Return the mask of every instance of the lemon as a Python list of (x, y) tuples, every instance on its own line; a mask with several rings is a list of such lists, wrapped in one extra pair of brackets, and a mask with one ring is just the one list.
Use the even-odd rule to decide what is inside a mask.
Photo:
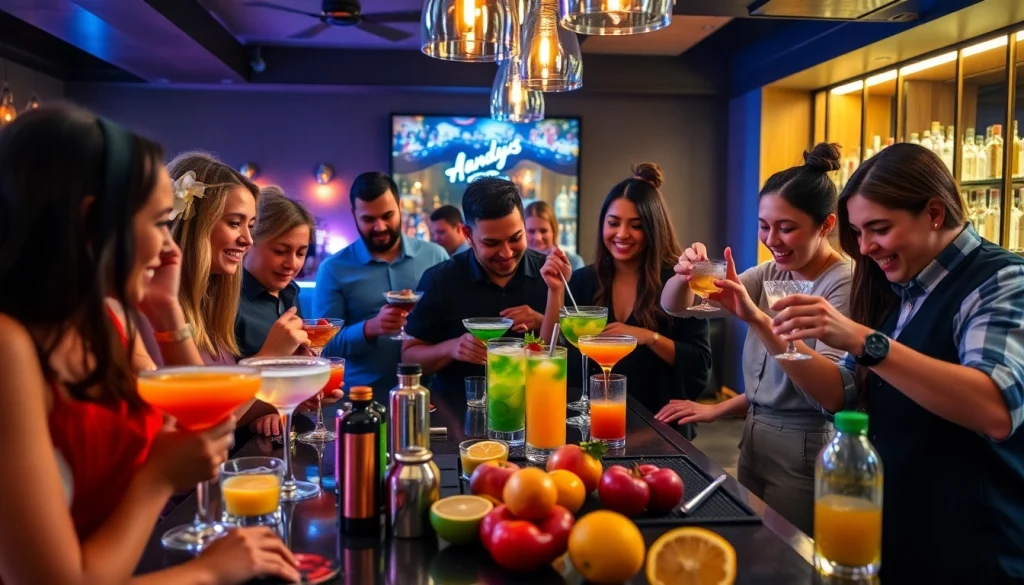
[(697, 527), (683, 527), (671, 530), (657, 539), (648, 552), (646, 567), (646, 575), (650, 585), (670, 585), (678, 583), (686, 583), (694, 585), (733, 585), (736, 574), (736, 553), (731, 544), (718, 534), (706, 529)]
[(458, 495), (440, 499), (432, 505), (430, 511), (430, 521), (433, 528), (441, 538), (455, 545), (463, 545), (470, 544), (478, 539), (479, 525), (484, 516), (493, 509), (493, 504), (483, 497), (470, 495)]

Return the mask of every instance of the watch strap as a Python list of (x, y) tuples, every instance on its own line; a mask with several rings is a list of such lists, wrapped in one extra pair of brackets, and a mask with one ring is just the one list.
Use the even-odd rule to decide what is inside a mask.
[(194, 333), (191, 324), (186, 323), (184, 326), (176, 330), (167, 332), (155, 332), (154, 337), (158, 344), (170, 344), (182, 342), (193, 337)]

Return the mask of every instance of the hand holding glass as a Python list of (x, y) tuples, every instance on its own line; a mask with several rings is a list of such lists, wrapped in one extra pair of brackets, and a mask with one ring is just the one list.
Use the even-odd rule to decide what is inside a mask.
[[(772, 280), (768, 281), (764, 281), (765, 292), (770, 306), (786, 297), (797, 294), (810, 294), (814, 284), (813, 281), (785, 280)], [(773, 356), (776, 360), (796, 361), (809, 359), (813, 356), (798, 352), (792, 339), (788, 344), (787, 349), (784, 353)]]

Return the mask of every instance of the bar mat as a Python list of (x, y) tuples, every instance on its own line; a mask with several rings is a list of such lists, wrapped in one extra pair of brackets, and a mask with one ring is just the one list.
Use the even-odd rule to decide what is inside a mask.
[[(684, 516), (678, 508), (666, 515), (656, 515), (647, 513), (631, 518), (638, 526), (729, 524), (758, 524), (763, 520), (747, 505), (720, 485), (693, 513)], [(699, 468), (685, 455), (653, 457), (606, 457), (602, 460), (603, 466), (620, 465), (626, 467), (642, 464), (650, 464), (660, 467), (672, 469), (678, 473), (684, 484), (684, 496), (679, 505), (696, 495), (711, 483), (714, 479)], [(589, 494), (581, 510), (576, 514), (577, 518), (602, 507), (596, 493)], [(461, 479), (461, 460), (459, 466), (461, 493), (469, 494), (468, 480)], [(524, 466), (526, 461), (515, 461), (519, 466)]]

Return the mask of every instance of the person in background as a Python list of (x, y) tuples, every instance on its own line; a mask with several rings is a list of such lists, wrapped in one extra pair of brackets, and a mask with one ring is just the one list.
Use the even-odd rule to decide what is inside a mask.
[(854, 265), (849, 318), (819, 296), (793, 295), (774, 304), (773, 332), (785, 341), (812, 338), (848, 354), (838, 365), (824, 358), (798, 362), (817, 383), (803, 387), (813, 399), (832, 411), (864, 404), (870, 419), (868, 436), (884, 463), (881, 582), (885, 583), (1021, 583), (1024, 579), (1024, 504), (1024, 434), (1020, 431), (1024, 410), (1024, 259), (980, 237), (966, 219), (957, 182), (938, 155), (918, 145), (902, 143), (886, 148), (860, 166), (843, 189), (838, 206), (840, 243)]
[(466, 331), (461, 320), (466, 318), (503, 316), (514, 320), (509, 334), (540, 329), (547, 292), (540, 271), (545, 256), (527, 248), (522, 202), (517, 187), (511, 181), (494, 178), (481, 178), (470, 183), (465, 190), (462, 203), (472, 252), (458, 255), (426, 272), (417, 287), (424, 295), (410, 314), (406, 327), (406, 333), (415, 338), (404, 343), (402, 354), (403, 361), (422, 364), (424, 374), (435, 374), (431, 391), (451, 393), (464, 391), (464, 377), (483, 374), (483, 365), (486, 360), (486, 346)]
[[(295, 276), (302, 270), (315, 228), (314, 218), (301, 203), (287, 198), (279, 186), (267, 186), (260, 190), (258, 219), (252, 231), (253, 244), (243, 261), (242, 289), (239, 307), (235, 322), (235, 335), (242, 357), (249, 357), (260, 352), (274, 325), (285, 313), (294, 308), (296, 318), (302, 318), (299, 302), (299, 287), (294, 281)], [(280, 435), (280, 418), (276, 413), (263, 416), (250, 424), (250, 429), (261, 435)], [(331, 404), (341, 398), (342, 390), (333, 390), (323, 397), (324, 404)]]
[[(827, 173), (840, 169), (840, 151), (836, 145), (822, 143), (804, 154), (805, 164), (774, 173), (765, 183), (759, 195), (758, 239), (770, 250), (774, 259), (737, 274), (729, 248), (725, 252), (729, 272), (720, 292), (709, 297), (748, 325), (742, 358), (745, 392), (716, 405), (707, 405), (687, 400), (672, 400), (655, 417), (665, 423), (711, 422), (724, 415), (746, 415), (738, 467), (738, 479), (744, 486), (808, 535), (814, 535), (814, 471), (817, 455), (833, 436), (831, 413), (802, 389), (818, 382), (791, 361), (776, 360), (772, 356), (784, 351), (787, 343), (772, 331), (769, 305), (763, 282), (771, 280), (814, 280), (813, 294), (822, 298), (843, 314), (848, 316), (852, 266), (830, 245), (830, 236), (836, 224), (837, 188)], [(682, 313), (695, 302), (688, 284), (694, 261), (708, 260), (706, 246), (696, 242), (683, 252), (676, 267), (677, 274), (668, 282), (661, 296), (662, 307), (670, 313)], [(798, 352), (814, 353), (837, 363), (844, 353), (812, 339), (799, 344)]]
[(314, 302), (314, 318), (344, 318), (344, 327), (325, 348), (323, 355), (342, 357), (346, 360), (346, 385), (350, 387), (358, 385), (371, 386), (376, 396), (381, 396), (397, 384), (396, 370), (400, 353), (400, 342), (390, 338), (400, 331), (406, 316), (403, 311), (387, 304), (384, 294), (389, 291), (412, 290), (426, 269), (448, 259), (448, 254), (439, 245), (407, 237), (401, 233), (402, 219), (397, 186), (389, 176), (376, 172), (367, 172), (356, 177), (351, 186), (350, 201), (353, 217), (360, 235), (360, 239), (323, 261), (317, 272)]
[(148, 407), (138, 395), (130, 353), (136, 332), (131, 320), (120, 321), (104, 300), (113, 297), (130, 312), (137, 310), (152, 278), (179, 270), (179, 265), (163, 263), (162, 255), (173, 247), (167, 225), (173, 194), (159, 145), (78, 108), (49, 106), (24, 113), (0, 132), (0, 281), (46, 283), (42, 286), (7, 286), (0, 288), (0, 408), (7, 419), (0, 427), (0, 457), (15, 476), (2, 483), (0, 495), (0, 584), (33, 585), (38, 583), (239, 584), (260, 576), (273, 576), (291, 582), (300, 578), (292, 554), (269, 528), (242, 528), (229, 533), (191, 561), (147, 575), (132, 577), (163, 506), (174, 491), (214, 477), (226, 456), (234, 422), (231, 418), (200, 434), (165, 427), (161, 414)]
[[(559, 226), (553, 210), (547, 202), (541, 201), (534, 201), (525, 208), (525, 223), (529, 248), (546, 255), (550, 253), (556, 246), (559, 234)], [(563, 250), (565, 255), (573, 271), (584, 267), (584, 260), (576, 254)]]
[[(632, 176), (616, 184), (608, 194), (600, 210), (598, 239), (595, 251), (596, 263), (572, 273), (569, 288), (578, 304), (608, 307), (608, 324), (603, 333), (634, 336), (637, 340), (637, 348), (616, 364), (614, 371), (627, 377), (628, 393), (652, 412), (657, 412), (674, 398), (696, 399), (707, 386), (711, 367), (711, 356), (708, 322), (701, 319), (672, 317), (662, 310), (657, 301), (663, 286), (672, 276), (672, 267), (681, 253), (660, 189), (663, 182), (661, 170), (653, 163), (643, 163), (634, 168)], [(567, 259), (558, 250), (550, 254), (542, 272), (549, 290), (541, 338), (549, 338), (566, 298), (565, 284), (560, 275), (568, 269)], [(569, 366), (569, 384), (590, 384), (587, 380), (574, 380), (573, 372), (582, 368)]]
[(452, 205), (443, 205), (432, 212), (430, 216), (432, 240), (443, 247), (451, 257), (470, 248), (464, 233), (464, 227), (462, 215), (458, 208)]

